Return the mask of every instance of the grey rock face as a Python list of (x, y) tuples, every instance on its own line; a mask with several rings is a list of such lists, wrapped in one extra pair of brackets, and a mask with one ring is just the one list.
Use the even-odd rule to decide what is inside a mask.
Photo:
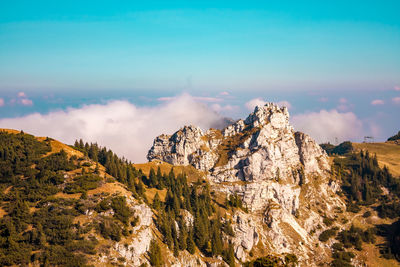
[[(221, 131), (212, 129), (204, 133), (198, 127), (186, 126), (170, 136), (164, 135), (157, 137), (147, 156), (149, 161), (160, 160), (173, 164), (184, 165), (191, 165), (198, 169), (206, 172), (213, 190), (225, 193), (226, 195), (235, 194), (241, 197), (245, 207), (249, 210), (248, 214), (236, 211), (232, 216), (235, 235), (232, 239), (234, 246), (236, 258), (242, 261), (247, 260), (250, 252), (259, 242), (266, 244), (276, 253), (296, 253), (303, 262), (313, 262), (309, 255), (324, 257), (320, 252), (314, 255), (315, 243), (319, 242), (317, 238), (308, 234), (316, 224), (322, 223), (322, 217), (306, 206), (317, 198), (320, 203), (329, 209), (334, 206), (343, 206), (342, 202), (333, 196), (337, 186), (329, 182), (330, 168), (327, 154), (311, 137), (303, 133), (295, 132), (289, 122), (289, 114), (287, 108), (281, 108), (271, 102), (263, 106), (257, 106), (245, 120), (240, 120), (228, 126)], [(298, 219), (301, 209), (302, 220)]]
[(293, 184), (307, 183), (306, 177), (312, 175), (323, 175), (330, 169), (326, 153), (306, 134), (295, 132), (289, 122), (289, 114), (286, 108), (281, 108), (271, 103), (267, 103), (264, 107), (257, 106), (254, 111), (244, 121), (240, 120), (221, 131), (213, 130), (203, 133), (200, 128), (193, 126), (186, 126), (170, 136), (162, 135), (156, 138), (147, 156), (148, 160), (161, 160), (176, 165), (192, 165), (198, 169), (209, 172), (208, 178), (215, 183), (244, 181), (249, 182), (258, 182), (271, 180)]

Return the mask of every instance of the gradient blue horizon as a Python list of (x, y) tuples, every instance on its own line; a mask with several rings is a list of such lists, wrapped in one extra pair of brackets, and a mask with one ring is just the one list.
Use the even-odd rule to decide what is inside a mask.
[(225, 90), (237, 91), (248, 90), (255, 92), (269, 90), (367, 90), (392, 88), (400, 83), (400, 36), (399, 1), (257, 1), (246, 4), (232, 1), (158, 1), (2, 1), (0, 11), (0, 91), (50, 91), (143, 90), (187, 91), (192, 93)]

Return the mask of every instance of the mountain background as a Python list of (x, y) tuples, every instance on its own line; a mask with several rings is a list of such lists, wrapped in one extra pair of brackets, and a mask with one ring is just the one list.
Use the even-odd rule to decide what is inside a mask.
[[(222, 130), (212, 129), (205, 132), (195, 126), (185, 126), (172, 135), (162, 135), (156, 138), (148, 154), (149, 163), (134, 164), (95, 143), (91, 144), (78, 140), (69, 146), (47, 137), (35, 137), (20, 131), (3, 129), (0, 134), (1, 207), (0, 214), (0, 261), (2, 265), (115, 266), (241, 266), (293, 266), (302, 265), (359, 266), (397, 266), (398, 250), (399, 184), (398, 177), (390, 173), (399, 172), (390, 155), (399, 155), (399, 148), (395, 139), (384, 143), (356, 144), (346, 142), (338, 146), (323, 144), (324, 151), (310, 136), (293, 130), (290, 124), (288, 110), (268, 102), (265, 106), (257, 106), (246, 119), (235, 122)], [(376, 154), (359, 148), (375, 150)]]
[[(160, 1), (135, 2), (93, 1), (62, 1), (57, 4), (44, 0), (35, 1), (18, 0), (4, 3), (0, 11), (0, 127), (22, 130), (40, 136), (50, 136), (68, 144), (81, 138), (90, 142), (98, 142), (135, 162), (143, 161), (154, 137), (163, 133), (171, 134), (183, 125), (196, 124), (205, 131), (226, 117), (235, 120), (246, 117), (256, 104), (268, 101), (282, 104), (290, 109), (293, 126), (310, 135), (320, 143), (328, 141), (337, 144), (347, 140), (362, 142), (365, 136), (371, 136), (380, 143), (399, 129), (400, 89), (400, 23), (397, 12), (399, 5), (398, 1), (336, 1), (328, 4), (317, 1), (289, 1), (285, 3), (214, 1), (190, 2), (177, 0), (167, 4)], [(113, 140), (121, 140), (130, 146), (121, 145)]]

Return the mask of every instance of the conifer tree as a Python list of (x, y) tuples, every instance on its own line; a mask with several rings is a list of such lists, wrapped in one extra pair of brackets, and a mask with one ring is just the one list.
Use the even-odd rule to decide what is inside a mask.
[(157, 177), (153, 168), (151, 168), (149, 174), (149, 186), (152, 187), (156, 187), (158, 183), (157, 178)]
[(187, 241), (188, 235), (185, 223), (182, 218), (179, 222), (179, 249), (181, 250), (185, 250), (187, 247)]
[(228, 248), (225, 253), (225, 257), (224, 258), (226, 262), (227, 262), (230, 267), (235, 267), (235, 260), (233, 244), (231, 243), (229, 243)]
[(155, 267), (162, 266), (162, 259), (161, 250), (156, 240), (154, 239), (153, 239), (150, 244), (149, 253), (149, 257), (151, 266), (157, 266)]
[(174, 244), (173, 253), (175, 257), (178, 257), (179, 255), (179, 246), (178, 241), (175, 235), (174, 237)]
[(157, 192), (154, 197), (153, 202), (153, 208), (157, 211), (159, 211), (161, 207), (161, 202), (158, 192)]
[(193, 232), (192, 228), (191, 228), (188, 234), (187, 241), (187, 250), (190, 254), (194, 254), (195, 252), (195, 244), (193, 238)]

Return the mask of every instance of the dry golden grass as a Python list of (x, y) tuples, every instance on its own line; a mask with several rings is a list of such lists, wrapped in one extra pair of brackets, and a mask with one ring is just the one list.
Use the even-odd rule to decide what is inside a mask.
[(196, 169), (192, 166), (174, 166), (168, 163), (156, 160), (154, 160), (154, 161), (146, 163), (138, 164), (133, 164), (133, 166), (137, 169), (141, 169), (145, 175), (149, 175), (150, 169), (153, 168), (155, 172), (159, 166), (160, 168), (162, 173), (166, 173), (168, 174), (170, 172), (171, 168), (174, 168), (174, 172), (176, 176), (177, 175), (181, 173), (185, 173), (187, 176), (189, 182), (194, 182), (205, 177), (205, 173)]
[[(84, 156), (82, 152), (79, 151), (72, 148), (71, 147), (56, 140), (51, 140), (50, 145), (51, 143), (51, 148), (52, 150), (44, 156), (47, 156), (51, 154), (61, 152), (59, 151), (64, 150), (67, 154), (69, 156), (76, 156), (79, 158)], [(41, 141), (43, 141), (47, 138), (43, 137), (38, 137), (37, 139)]]
[(166, 196), (167, 192), (167, 189), (159, 190), (158, 190), (155, 188), (147, 188), (145, 192), (145, 195), (147, 199), (150, 203), (153, 203), (153, 200), (156, 194), (157, 193), (158, 193), (161, 200), (161, 201), (165, 201)]
[(66, 194), (62, 192), (59, 192), (53, 196), (57, 198), (73, 199), (79, 199), (81, 195), (81, 193), (70, 194)]
[(0, 208), (0, 218), (1, 218), (6, 215), (8, 214), (1, 206)]
[[(399, 262), (397, 260), (391, 259), (386, 259), (381, 256), (376, 246), (372, 244), (368, 244), (364, 243), (362, 253), (359, 257), (362, 261), (366, 263), (366, 266), (372, 266), (389, 267), (400, 266)], [(381, 237), (377, 237), (376, 244), (379, 244), (384, 242), (382, 238)]]
[(394, 176), (400, 176), (400, 145), (392, 143), (387, 142), (385, 143), (353, 143), (353, 146), (358, 150), (364, 149), (369, 151), (371, 153), (377, 155), (379, 164), (382, 168), (385, 164)]
[[(51, 143), (51, 152), (48, 153), (44, 156), (47, 156), (54, 153), (60, 152), (62, 149), (70, 156), (76, 155), (78, 158), (84, 156), (82, 152), (76, 150), (67, 145), (60, 142), (56, 140), (51, 140), (50, 145)], [(0, 128), (0, 131), (6, 132), (12, 134), (17, 134), (21, 132), (17, 130), (11, 129)], [(35, 137), (38, 141), (42, 141), (42, 142), (48, 138), (46, 137)]]
[(291, 237), (293, 241), (295, 241), (297, 245), (301, 243), (303, 241), (302, 237), (298, 234), (296, 230), (293, 229), (291, 225), (285, 222), (280, 222), (279, 224), (280, 228), (284, 230), (285, 235), (289, 236)]
[(115, 183), (106, 183), (99, 187), (92, 190), (90, 190), (86, 193), (89, 195), (92, 195), (102, 193), (107, 193), (111, 194), (118, 193), (124, 195), (124, 196), (132, 194), (129, 191), (123, 187), (124, 186), (117, 182), (113, 182)]
[(10, 186), (6, 188), (3, 192), (4, 195), (6, 195), (10, 192), (13, 187), (14, 186)]
[(84, 225), (86, 223), (90, 223), (94, 220), (93, 219), (86, 215), (80, 215), (76, 217), (75, 217), (73, 221), (73, 223), (78, 223), (79, 221), (80, 225)]
[(37, 211), (38, 210), (40, 210), (38, 208), (34, 207), (30, 207), (29, 210), (30, 213), (33, 213)]
[(233, 136), (224, 138), (220, 145), (218, 146), (217, 151), (219, 157), (215, 165), (216, 167), (225, 165), (228, 163), (231, 151), (233, 151), (239, 149), (239, 145), (245, 141), (252, 135), (258, 131), (260, 129), (257, 127), (256, 127), (249, 129), (245, 129), (244, 131)]
[(16, 130), (12, 129), (10, 129), (0, 128), (0, 132), (4, 132), (12, 134), (17, 134), (21, 132), (21, 131)]

